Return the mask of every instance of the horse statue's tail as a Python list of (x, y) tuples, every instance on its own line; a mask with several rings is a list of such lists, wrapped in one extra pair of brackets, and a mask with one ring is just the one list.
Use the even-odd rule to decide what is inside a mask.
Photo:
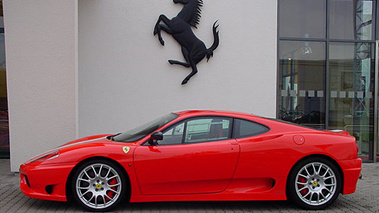
[(217, 29), (219, 25), (218, 26), (217, 21), (215, 21), (213, 25), (213, 29), (214, 41), (211, 47), (207, 49), (206, 53), (207, 61), (209, 61), (210, 57), (214, 56), (213, 55), (213, 51), (218, 47), (219, 43), (219, 31)]

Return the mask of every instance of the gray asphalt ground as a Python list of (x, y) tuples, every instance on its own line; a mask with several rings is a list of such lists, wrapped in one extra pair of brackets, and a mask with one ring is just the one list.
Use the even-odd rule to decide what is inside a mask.
[[(331, 212), (379, 212), (379, 163), (374, 164), (366, 163), (363, 166), (363, 179), (358, 181), (357, 191), (353, 194), (347, 195), (340, 195), (334, 204), (326, 210), (320, 211), (306, 211), (301, 209), (289, 202), (285, 201), (280, 201), (228, 202), (169, 202), (147, 203), (134, 203), (132, 204), (126, 203), (113, 210), (116, 212), (131, 212), (135, 213), (160, 212), (229, 212), (239, 213), (246, 212)], [(13, 212), (85, 212), (82, 208), (72, 203), (47, 201), (39, 200), (27, 197), (23, 195), (19, 188), (19, 178), (17, 173), (10, 172), (9, 160), (5, 159), (0, 159), (0, 213)]]

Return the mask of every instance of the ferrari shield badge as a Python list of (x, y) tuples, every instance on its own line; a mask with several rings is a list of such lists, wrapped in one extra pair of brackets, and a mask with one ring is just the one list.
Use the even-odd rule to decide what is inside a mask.
[(128, 146), (124, 147), (123, 148), (124, 153), (128, 153), (130, 151), (130, 147), (126, 147)]

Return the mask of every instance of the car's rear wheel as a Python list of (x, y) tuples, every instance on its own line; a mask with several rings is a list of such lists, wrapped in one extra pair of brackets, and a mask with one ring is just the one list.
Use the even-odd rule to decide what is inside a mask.
[(123, 198), (126, 192), (126, 186), (124, 174), (117, 165), (110, 161), (99, 159), (101, 160), (93, 160), (85, 163), (78, 168), (72, 181), (72, 193), (76, 201), (85, 208), (92, 211), (107, 211), (115, 207)]
[(325, 208), (332, 204), (338, 196), (341, 190), (342, 182), (340, 173), (336, 166), (327, 159), (314, 157), (305, 160), (296, 165), (289, 176), (287, 187), (287, 195), (293, 202), (306, 209), (316, 210)]

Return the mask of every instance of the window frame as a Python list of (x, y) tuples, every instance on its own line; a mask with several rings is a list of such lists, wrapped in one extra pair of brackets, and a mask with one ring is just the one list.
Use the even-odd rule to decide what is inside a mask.
[[(161, 130), (160, 130), (163, 134), (168, 131), (172, 128), (183, 123), (184, 123), (184, 129), (182, 134), (182, 138), (180, 143), (170, 144), (159, 144), (159, 143), (155, 146), (165, 146), (186, 145), (204, 143), (223, 141), (227, 140), (236, 139), (241, 139), (246, 138), (253, 137), (264, 134), (270, 131), (272, 129), (266, 125), (263, 124), (255, 121), (243, 118), (237, 117), (224, 116), (214, 115), (200, 115), (202, 116), (198, 116), (187, 118), (185, 118), (174, 123)], [(187, 130), (187, 123), (192, 120), (198, 119), (202, 119), (200, 118), (213, 118), (211, 119), (217, 118), (226, 119), (230, 120), (229, 127), (227, 138), (220, 140), (205, 140), (200, 142), (186, 143), (185, 141), (185, 137)], [(237, 130), (235, 124), (236, 120), (242, 120), (256, 124), (264, 127), (268, 130), (266, 131), (258, 134), (240, 137), (236, 137), (236, 132)], [(148, 140), (141, 144), (143, 146), (151, 146), (149, 145)]]
[[(197, 116), (183, 119), (178, 121), (171, 125), (161, 130), (163, 134), (170, 129), (174, 127), (183, 123), (184, 123), (184, 129), (182, 135), (181, 143), (169, 144), (159, 144), (159, 141), (157, 145), (158, 146), (178, 145), (187, 145), (191, 144), (204, 143), (221, 141), (233, 139), (231, 136), (232, 136), (234, 119), (235, 118), (227, 116), (209, 115), (205, 115), (203, 116)], [(187, 123), (192, 120), (201, 119), (205, 119), (207, 118), (211, 118), (213, 119), (218, 118), (225, 119), (229, 120), (229, 130), (227, 136), (227, 138), (220, 140), (205, 140), (200, 142), (186, 143), (185, 141), (185, 137), (187, 130)], [(141, 145), (149, 145), (148, 140)]]

